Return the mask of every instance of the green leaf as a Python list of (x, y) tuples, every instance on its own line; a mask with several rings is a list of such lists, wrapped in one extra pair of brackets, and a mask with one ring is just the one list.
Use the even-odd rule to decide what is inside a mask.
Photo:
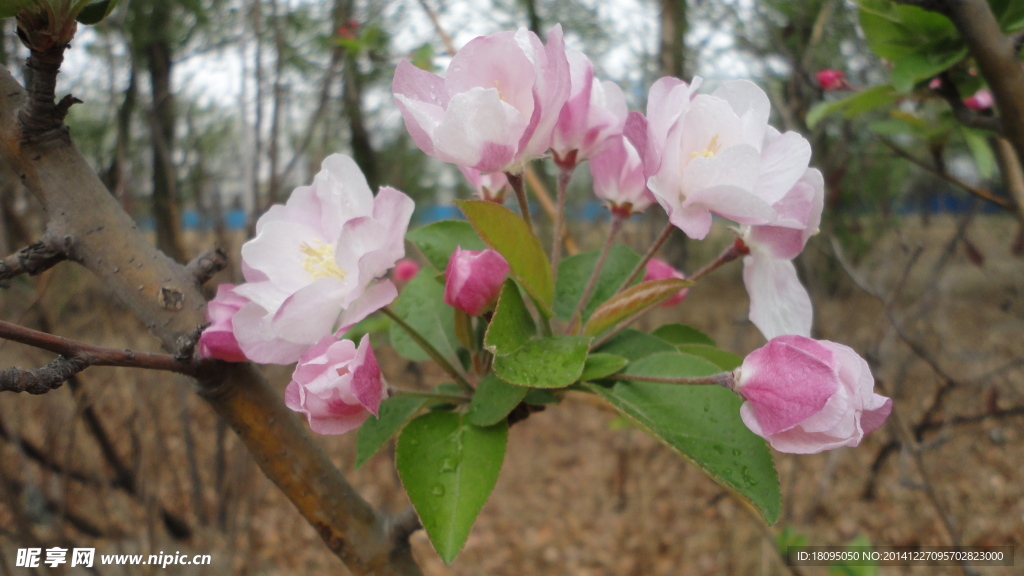
[(483, 241), (491, 248), (502, 254), (509, 263), (512, 276), (518, 281), (537, 303), (543, 314), (550, 317), (554, 293), (554, 287), (550, 263), (539, 240), (522, 219), (510, 210), (496, 203), (485, 201), (457, 201), (456, 203), (463, 212)]
[(496, 355), (506, 354), (514, 351), (526, 343), (530, 338), (536, 334), (536, 329), (534, 321), (521, 297), (519, 289), (513, 280), (507, 279), (503, 285), (499, 296), (494, 315), (487, 330), (484, 340), (485, 347)]
[(486, 244), (482, 241), (469, 222), (454, 220), (446, 220), (429, 224), (407, 233), (406, 239), (418, 248), (434, 268), (442, 272), (446, 270), (449, 259), (457, 247), (467, 250), (480, 251), (487, 248)]
[[(575, 310), (595, 267), (600, 255), (600, 251), (594, 251), (564, 258), (559, 264), (555, 288), (555, 295), (553, 310), (557, 318), (567, 321)], [(581, 315), (581, 321), (586, 322), (598, 305), (612, 297), (640, 260), (640, 256), (624, 245), (616, 244), (610, 250)]]
[(76, 20), (82, 24), (91, 25), (97, 24), (108, 16), (118, 4), (119, 0), (100, 0), (86, 5), (77, 15)]
[(997, 15), (1001, 27), (1004, 32), (1009, 34), (1021, 30), (1024, 26), (1024, 0), (989, 0), (993, 13)]
[(506, 450), (508, 427), (504, 422), (488, 428), (473, 427), (464, 415), (450, 412), (432, 412), (418, 417), (406, 426), (399, 437), (396, 450), (396, 465), (402, 482), (432, 544), (443, 561), (450, 564), (466, 542), (471, 528), (493, 489), (498, 478)]
[(597, 335), (611, 328), (630, 317), (640, 312), (663, 302), (684, 288), (694, 285), (691, 281), (673, 278), (644, 282), (627, 289), (600, 305), (591, 317), (584, 329), (584, 333), (590, 335)]
[(379, 418), (370, 418), (360, 427), (357, 437), (355, 467), (359, 468), (382, 448), (386, 442), (404, 426), (407, 421), (411, 418), (423, 407), (427, 400), (425, 398), (408, 396), (395, 396), (382, 401), (379, 411)]
[(892, 63), (891, 82), (898, 92), (906, 93), (919, 81), (932, 77), (949, 68), (967, 56), (967, 48), (950, 20), (942, 15), (909, 5), (896, 4), (887, 0), (858, 0), (860, 23), (868, 44), (874, 52)]
[(14, 17), (23, 9), (33, 6), (34, 2), (33, 0), (0, 0), (0, 18)]
[[(699, 467), (714, 480), (737, 494), (752, 505), (770, 525), (779, 519), (781, 507), (780, 489), (771, 454), (764, 440), (750, 432), (740, 419), (739, 410), (742, 401), (738, 395), (721, 387), (710, 385), (692, 386), (634, 381), (621, 381), (611, 386), (587, 384), (589, 388), (606, 399), (622, 413), (634, 419), (652, 435)], [(634, 362), (626, 369), (629, 374), (676, 378), (706, 376), (721, 372), (720, 368), (703, 359), (680, 353), (661, 353)]]
[(776, 545), (782, 557), (787, 557), (789, 547), (802, 547), (806, 545), (807, 541), (806, 537), (799, 533), (790, 525), (786, 525), (776, 538)]
[(580, 377), (580, 381), (596, 380), (608, 376), (617, 372), (627, 365), (628, 361), (625, 357), (606, 353), (592, 353), (587, 357), (583, 372)]
[(660, 326), (652, 332), (653, 335), (675, 346), (687, 344), (702, 344), (710, 346), (716, 346), (714, 340), (702, 332), (692, 327), (686, 325), (675, 323)]
[(842, 113), (847, 119), (874, 109), (891, 105), (898, 100), (898, 95), (892, 86), (880, 85), (856, 93), (841, 99), (821, 102), (813, 106), (806, 116), (805, 120), (808, 127), (813, 129), (825, 116)]
[(711, 362), (723, 370), (728, 371), (734, 370), (742, 364), (743, 358), (731, 352), (714, 347), (701, 344), (684, 344), (677, 347), (680, 352), (702, 358)]
[(614, 354), (624, 357), (631, 361), (635, 361), (655, 353), (664, 352), (676, 352), (676, 348), (661, 338), (633, 329), (625, 329), (601, 345), (595, 352)]
[(558, 403), (559, 399), (549, 390), (537, 388), (528, 388), (528, 391), (523, 401), (528, 404), (535, 405), (544, 405)]
[[(454, 309), (443, 302), (444, 285), (437, 280), (433, 271), (423, 270), (407, 284), (391, 307), (392, 311), (415, 329), (444, 356), (453, 361), (457, 360), (456, 351), (458, 347), (454, 326)], [(431, 359), (400, 325), (392, 324), (390, 333), (391, 342), (395, 349), (402, 357), (415, 361), (423, 361)]]
[(984, 178), (991, 178), (995, 172), (996, 164), (996, 159), (988, 141), (989, 133), (984, 131), (972, 129), (961, 126), (960, 131), (964, 138), (977, 166), (980, 175)]
[(491, 373), (481, 381), (472, 399), (467, 415), (470, 423), (479, 426), (491, 426), (505, 419), (508, 415), (524, 398), (529, 389), (521, 386), (517, 386), (507, 383)]
[(542, 388), (562, 388), (576, 382), (582, 373), (591, 338), (580, 336), (556, 336), (536, 339), (528, 342), (511, 353), (495, 356), (493, 363), (493, 371), (503, 380), (515, 385)]

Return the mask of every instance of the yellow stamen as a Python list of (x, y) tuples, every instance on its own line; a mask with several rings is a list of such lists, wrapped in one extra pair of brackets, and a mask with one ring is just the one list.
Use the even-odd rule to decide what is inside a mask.
[(699, 157), (704, 158), (713, 158), (721, 149), (721, 145), (719, 141), (719, 137), (716, 133), (712, 138), (704, 150), (692, 154), (691, 158), (695, 158)]
[(300, 247), (300, 251), (305, 257), (302, 264), (304, 270), (308, 272), (313, 280), (323, 278), (332, 277), (344, 280), (346, 273), (337, 264), (335, 260), (335, 247), (315, 238), (311, 243), (303, 242)]

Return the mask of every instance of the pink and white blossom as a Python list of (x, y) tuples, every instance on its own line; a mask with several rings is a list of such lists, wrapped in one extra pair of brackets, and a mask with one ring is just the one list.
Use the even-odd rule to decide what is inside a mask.
[[(686, 280), (686, 276), (680, 271), (671, 266), (668, 262), (657, 258), (651, 258), (647, 265), (643, 280), (644, 282), (674, 278)], [(668, 307), (677, 304), (683, 300), (688, 292), (688, 288), (684, 288), (661, 304), (662, 307)]]
[(233, 318), (234, 333), (247, 357), (257, 362), (287, 364), (295, 361), (308, 349), (327, 335), (344, 330), (392, 301), (397, 295), (396, 288), (384, 275), (404, 254), (404, 238), (413, 209), (413, 200), (391, 187), (383, 187), (374, 198), (361, 171), (350, 157), (335, 154), (326, 158), (312, 185), (297, 188), (285, 204), (273, 207), (257, 221), (256, 237), (242, 247), (243, 271), (247, 283), (235, 288), (236, 293), (251, 300)]
[(620, 135), (612, 138), (602, 151), (591, 158), (589, 164), (595, 194), (607, 203), (612, 213), (620, 217), (626, 217), (643, 212), (654, 202), (654, 198), (647, 186), (643, 165), (639, 155), (631, 143)]
[(465, 312), (471, 316), (478, 316), (493, 308), (510, 269), (506, 260), (497, 252), (491, 249), (480, 251), (463, 250), (459, 246), (449, 260), (445, 273), (446, 281), (444, 302), (449, 305)]
[(994, 103), (994, 98), (992, 92), (988, 89), (981, 89), (969, 97), (963, 99), (963, 102), (966, 107), (970, 109), (979, 111), (988, 109), (992, 107)]
[(786, 334), (810, 337), (813, 317), (812, 304), (809, 295), (799, 279), (792, 260), (803, 251), (808, 239), (818, 231), (824, 202), (824, 182), (821, 173), (815, 169), (807, 169), (804, 174), (783, 198), (773, 205), (778, 217), (771, 225), (745, 226), (740, 227), (741, 239), (750, 252), (744, 259), (743, 279), (751, 301), (749, 318), (768, 340)]
[(236, 286), (232, 284), (219, 284), (215, 298), (207, 304), (206, 313), (206, 320), (211, 323), (202, 333), (198, 342), (198, 353), (201, 358), (214, 358), (231, 362), (243, 362), (247, 360), (238, 343), (233, 331), (232, 319), (241, 308), (248, 303), (248, 299), (235, 293)]
[(591, 158), (603, 148), (610, 139), (622, 133), (628, 110), (621, 88), (613, 82), (595, 80), (592, 62), (581, 52), (572, 49), (566, 50), (571, 80), (571, 93), (560, 113), (553, 132), (552, 149), (556, 163), (572, 166)]
[(703, 239), (710, 230), (713, 214), (743, 224), (769, 224), (777, 218), (772, 206), (783, 197), (806, 170), (811, 154), (809, 143), (798, 133), (789, 132), (770, 139), (768, 121), (770, 106), (766, 94), (753, 83), (746, 81), (727, 81), (710, 94), (693, 95), (693, 88), (674, 78), (662, 78), (651, 87), (647, 116), (631, 114), (624, 131), (643, 156), (649, 189), (668, 214), (671, 222), (693, 239)]
[(874, 392), (874, 380), (867, 362), (849, 347), (832, 342), (791, 335), (774, 338), (765, 346), (749, 354), (734, 374), (733, 389), (746, 400), (740, 408), (741, 418), (751, 431), (769, 441), (773, 448), (781, 452), (808, 454), (841, 447), (858, 445), (863, 437), (881, 426), (891, 412), (892, 400)]
[(503, 203), (507, 192), (512, 190), (511, 186), (504, 172), (481, 173), (478, 169), (459, 166), (460, 170), (467, 180), (476, 191), (476, 196), (483, 200), (494, 202), (499, 204)]
[(397, 67), (392, 86), (394, 98), (413, 140), (425, 153), (438, 159), (484, 172), (521, 172), (526, 162), (544, 154), (551, 145), (552, 131), (570, 92), (569, 64), (566, 58), (561, 27), (557, 24), (549, 33), (546, 45), (533, 33), (524, 28), (514, 32), (501, 32), (471, 40), (453, 57), (444, 78), (423, 70), (404, 60)]
[(371, 415), (378, 416), (379, 405), (387, 395), (387, 384), (383, 377), (369, 341), (369, 335), (363, 335), (358, 347), (350, 340), (338, 340), (333, 336), (324, 337), (300, 357), (290, 382), (285, 391), (285, 404), (291, 409), (305, 415), (312, 430), (318, 434), (329, 435), (342, 434), (358, 427)]

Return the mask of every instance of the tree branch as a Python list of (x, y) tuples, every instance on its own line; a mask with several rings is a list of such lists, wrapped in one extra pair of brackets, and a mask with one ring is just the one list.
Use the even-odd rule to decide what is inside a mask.
[(22, 274), (37, 275), (67, 259), (66, 252), (54, 242), (44, 237), (42, 240), (24, 248), (13, 254), (0, 259), (0, 281), (8, 280)]
[[(68, 257), (93, 272), (161, 341), (166, 350), (175, 351), (204, 321), (205, 301), (192, 274), (155, 248), (118, 204), (68, 138), (26, 140), (16, 115), (27, 99), (25, 91), (5, 68), (0, 67), (0, 155), (9, 162), (28, 189), (42, 201), (49, 218), (47, 229), (59, 238), (68, 238)], [(268, 478), (276, 484), (355, 576), (406, 576), (421, 575), (405, 542), (398, 541), (385, 531), (386, 521), (347, 482), (293, 413), (284, 406), (280, 394), (252, 365), (214, 362), (210, 370), (201, 371), (197, 383), (201, 395), (236, 432)]]
[[(979, 70), (992, 91), (1006, 137), (1013, 145), (1020, 160), (1024, 163), (1024, 73), (1021, 69), (1013, 39), (1003, 34), (1000, 25), (986, 0), (944, 0), (941, 4), (942, 10), (938, 10), (949, 17), (965, 40), (969, 50), (978, 65)], [(939, 2), (925, 2), (930, 5)]]

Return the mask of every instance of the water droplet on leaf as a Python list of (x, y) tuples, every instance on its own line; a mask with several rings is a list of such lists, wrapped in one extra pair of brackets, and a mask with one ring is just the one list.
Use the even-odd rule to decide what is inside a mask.
[(444, 495), (445, 493), (445, 489), (443, 485), (437, 484), (439, 485), (434, 486), (431, 492), (433, 495), (439, 497)]

